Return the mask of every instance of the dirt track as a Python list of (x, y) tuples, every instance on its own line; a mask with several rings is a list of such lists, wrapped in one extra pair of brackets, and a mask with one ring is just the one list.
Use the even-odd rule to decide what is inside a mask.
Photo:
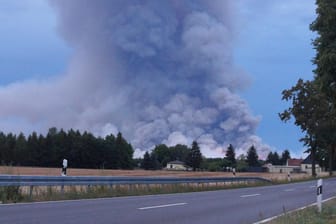
[[(164, 170), (156, 171), (134, 170), (114, 170), (92, 169), (75, 169), (69, 168), (66, 173), (70, 176), (159, 176), (182, 177), (233, 177), (232, 173), (224, 172), (203, 172), (181, 171), (170, 171)], [(48, 168), (26, 167), (18, 167), (0, 166), (0, 174), (21, 175), (38, 175), (59, 176), (61, 172), (61, 168)], [(248, 176), (261, 177), (274, 180), (282, 180), (287, 179), (287, 174), (281, 173), (237, 173), (236, 176)], [(291, 178), (296, 179), (307, 178), (310, 176), (307, 174), (291, 174)], [(325, 172), (321, 176), (327, 175)]]

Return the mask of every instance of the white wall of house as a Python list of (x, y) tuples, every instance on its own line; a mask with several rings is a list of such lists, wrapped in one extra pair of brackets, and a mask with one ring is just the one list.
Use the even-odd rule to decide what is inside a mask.
[(272, 165), (267, 167), (269, 172), (274, 173), (283, 173), (294, 172), (295, 169), (300, 169), (300, 167), (298, 166), (286, 166), (276, 165)]
[(169, 163), (167, 163), (166, 169), (171, 170), (186, 170), (188, 169), (184, 166), (186, 165), (181, 164)]
[[(302, 172), (306, 172), (310, 174), (312, 174), (312, 164), (301, 164), (301, 170)], [(321, 173), (322, 171), (321, 167), (317, 164), (315, 164), (315, 167), (316, 173)]]

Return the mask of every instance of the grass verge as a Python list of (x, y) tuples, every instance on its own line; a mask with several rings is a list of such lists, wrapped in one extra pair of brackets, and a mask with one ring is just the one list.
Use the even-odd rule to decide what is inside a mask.
[(311, 206), (301, 210), (293, 212), (287, 213), (269, 222), (266, 223), (269, 224), (289, 224), (287, 223), (294, 224), (336, 224), (336, 199), (332, 199), (324, 203), (323, 204), (321, 213), (318, 213), (317, 210), (316, 206)]
[(228, 189), (247, 187), (262, 186), (267, 185), (264, 183), (241, 183), (237, 184), (233, 183), (203, 184), (144, 184), (122, 185), (100, 186), (66, 186), (62, 189), (61, 187), (35, 187), (31, 189), (28, 187), (0, 187), (0, 196), (2, 203), (32, 202), (41, 201), (73, 200), (78, 199), (103, 198), (108, 197), (133, 196), (162, 194), (181, 193), (191, 192), (210, 191)]

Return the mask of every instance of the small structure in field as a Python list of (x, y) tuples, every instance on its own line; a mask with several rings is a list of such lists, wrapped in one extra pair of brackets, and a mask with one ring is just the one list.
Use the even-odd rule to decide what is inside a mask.
[(168, 170), (179, 170), (184, 171), (188, 170), (188, 168), (185, 164), (185, 163), (181, 161), (176, 160), (174, 161), (168, 162), (166, 168)]

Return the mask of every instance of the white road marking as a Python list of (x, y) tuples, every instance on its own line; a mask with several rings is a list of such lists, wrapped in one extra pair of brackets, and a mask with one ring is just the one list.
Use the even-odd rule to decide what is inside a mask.
[(250, 195), (242, 195), (239, 197), (243, 198), (250, 197), (260, 196), (262, 194), (252, 194)]
[(169, 204), (163, 205), (153, 206), (138, 208), (140, 210), (154, 209), (159, 208), (169, 207), (176, 206), (186, 205), (188, 203), (177, 203), (173, 204)]
[(294, 189), (287, 189), (283, 191), (287, 192), (290, 192), (296, 190)]

